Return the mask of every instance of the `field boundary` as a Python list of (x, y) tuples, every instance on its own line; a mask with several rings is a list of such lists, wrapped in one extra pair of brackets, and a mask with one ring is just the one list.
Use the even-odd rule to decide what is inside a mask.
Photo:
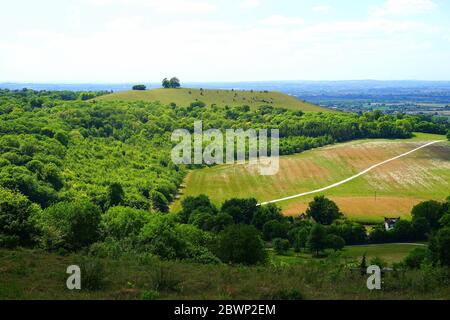
[(262, 206), (267, 205), (273, 203), (283, 202), (289, 200), (298, 198), (313, 194), (319, 193), (336, 187), (342, 185), (355, 179), (383, 165), (401, 158), (409, 155), (422, 149), (434, 144), (445, 141), (446, 140), (435, 140), (437, 141), (432, 141), (412, 150), (374, 165), (367, 169), (359, 173), (341, 181), (320, 189), (315, 190), (295, 195), (284, 198), (279, 199), (265, 202), (258, 204), (258, 206)]

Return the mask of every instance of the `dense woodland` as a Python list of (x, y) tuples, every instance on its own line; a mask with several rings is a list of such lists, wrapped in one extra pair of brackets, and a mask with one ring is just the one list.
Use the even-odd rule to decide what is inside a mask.
[(305, 221), (284, 218), (277, 206), (257, 207), (255, 199), (231, 199), (217, 209), (206, 196), (184, 199), (182, 213), (167, 214), (189, 167), (174, 165), (169, 158), (174, 144), (170, 137), (174, 130), (182, 128), (193, 130), (194, 121), (203, 120), (204, 129), (255, 128), (281, 129), (281, 154), (286, 155), (333, 143), (363, 138), (410, 138), (413, 131), (446, 134), (450, 128), (446, 118), (398, 114), (386, 115), (378, 111), (361, 114), (337, 113), (308, 113), (264, 106), (254, 110), (246, 106), (231, 108), (205, 105), (198, 101), (188, 106), (166, 105), (142, 102), (98, 102), (94, 98), (108, 92), (60, 92), (23, 90), (19, 91), (0, 90), (0, 247), (36, 247), (58, 252), (85, 251), (93, 255), (115, 257), (131, 252), (153, 254), (165, 259), (185, 259), (203, 263), (262, 263), (267, 259), (263, 240), (271, 241), (279, 253), (293, 246), (296, 250), (310, 250), (319, 255), (326, 248), (340, 249), (346, 244), (352, 244), (434, 239), (430, 251), (421, 255), (436, 263), (448, 264), (449, 218), (449, 203), (427, 203), (413, 213), (413, 222), (403, 222), (391, 233), (377, 227), (368, 237), (363, 226), (344, 219), (335, 204), (325, 198), (318, 198), (311, 204)]

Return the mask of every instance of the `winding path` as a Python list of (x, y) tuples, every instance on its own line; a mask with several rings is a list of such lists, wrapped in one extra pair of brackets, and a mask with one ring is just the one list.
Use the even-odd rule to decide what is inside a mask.
[(445, 140), (439, 140), (433, 141), (428, 143), (408, 152), (402, 154), (372, 166), (369, 168), (357, 174), (346, 179), (326, 187), (308, 192), (299, 194), (284, 198), (270, 201), (259, 204), (261, 206), (263, 206), (272, 203), (276, 203), (301, 197), (313, 194), (322, 192), (336, 187), (346, 183), (355, 179), (375, 169), (376, 168), (393, 161), (411, 154), (419, 150), (427, 147), (434, 144), (444, 141)]

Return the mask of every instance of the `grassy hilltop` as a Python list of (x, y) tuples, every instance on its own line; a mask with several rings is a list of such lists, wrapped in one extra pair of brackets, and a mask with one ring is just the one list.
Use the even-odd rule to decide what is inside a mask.
[(282, 107), (287, 109), (317, 112), (330, 112), (331, 110), (314, 105), (297, 99), (288, 95), (278, 92), (256, 91), (210, 90), (190, 89), (157, 89), (142, 91), (137, 90), (131, 91), (119, 92), (97, 98), (95, 100), (110, 101), (143, 101), (152, 102), (159, 101), (163, 104), (175, 103), (181, 106), (187, 106), (195, 101), (201, 101), (209, 106), (214, 104), (220, 107), (228, 106), (231, 107), (247, 105), (252, 108), (256, 108), (262, 105), (270, 105), (276, 107)]

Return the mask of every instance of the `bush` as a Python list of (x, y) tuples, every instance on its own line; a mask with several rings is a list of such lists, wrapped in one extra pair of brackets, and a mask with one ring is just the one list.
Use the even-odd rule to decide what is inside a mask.
[(106, 213), (102, 215), (101, 228), (104, 236), (108, 237), (112, 237), (116, 239), (123, 239), (129, 237), (133, 237), (138, 235), (145, 224), (146, 224), (151, 220), (150, 213), (145, 211), (131, 208), (118, 206), (109, 209)]
[(439, 230), (437, 234), (431, 239), (429, 248), (432, 254), (432, 256), (435, 262), (443, 266), (450, 266), (450, 227), (446, 227), (440, 230)]
[(107, 275), (106, 274), (106, 269), (104, 265), (100, 260), (93, 258), (84, 258), (80, 264), (81, 274), (81, 284), (82, 290), (93, 291), (97, 291), (105, 288)]
[(290, 244), (288, 240), (279, 238), (273, 240), (273, 246), (275, 251), (278, 255), (282, 255), (287, 253), (288, 252), (290, 248)]
[(327, 238), (327, 247), (334, 250), (335, 252), (338, 251), (342, 250), (345, 246), (346, 245), (345, 240), (341, 237), (334, 235), (328, 235)]
[(33, 244), (33, 238), (36, 234), (36, 230), (33, 221), (33, 217), (38, 217), (41, 211), (39, 207), (29, 201), (26, 197), (19, 193), (16, 193), (6, 189), (0, 188), (0, 247), (5, 247), (12, 248), (18, 246), (29, 246)]
[(168, 260), (177, 259), (183, 259), (188, 258), (188, 243), (183, 239), (179, 235), (175, 229), (175, 223), (171, 217), (160, 215), (154, 215), (150, 221), (142, 229), (138, 237), (139, 249), (141, 251), (148, 251), (163, 258)]
[[(302, 293), (297, 289), (283, 289), (281, 290), (276, 292), (270, 296), (268, 298), (269, 300), (282, 301), (295, 301), (304, 300), (304, 297)], [(267, 299), (267, 297), (264, 297), (264, 299)]]
[(150, 301), (157, 300), (159, 297), (160, 296), (159, 292), (158, 292), (154, 290), (147, 290), (142, 293), (142, 300), (146, 301)]
[(263, 227), (263, 236), (264, 240), (269, 241), (275, 238), (279, 238), (286, 239), (287, 237), (288, 229), (288, 225), (285, 223), (280, 222), (276, 220), (274, 220), (267, 222)]
[(423, 248), (417, 248), (412, 251), (409, 254), (404, 260), (404, 263), (408, 268), (413, 269), (420, 269), (420, 268), (422, 264), (428, 256), (429, 254), (428, 250)]
[(386, 261), (385, 261), (379, 257), (375, 257), (371, 259), (370, 264), (370, 265), (374, 265), (380, 267), (382, 269), (386, 267), (387, 267), (387, 265)]
[(201, 101), (195, 101), (197, 102), (192, 102), (190, 105), (191, 108), (199, 107), (201, 108), (206, 107), (206, 103), (205, 103)]
[(50, 250), (55, 250), (63, 248), (69, 251), (75, 251), (88, 246), (94, 243), (99, 239), (100, 233), (99, 225), (100, 227), (101, 213), (100, 208), (96, 206), (87, 200), (79, 200), (72, 202), (62, 202), (45, 209), (42, 214), (38, 217), (37, 222), (42, 234), (41, 239), (41, 243), (44, 248)]
[(218, 257), (225, 263), (232, 263), (237, 264), (252, 265), (260, 263), (265, 263), (267, 259), (267, 253), (265, 249), (259, 233), (255, 227), (241, 224), (239, 225), (231, 225), (219, 234), (217, 246), (215, 252)]
[(144, 85), (136, 85), (131, 88), (134, 90), (142, 91), (146, 90), (146, 86)]

